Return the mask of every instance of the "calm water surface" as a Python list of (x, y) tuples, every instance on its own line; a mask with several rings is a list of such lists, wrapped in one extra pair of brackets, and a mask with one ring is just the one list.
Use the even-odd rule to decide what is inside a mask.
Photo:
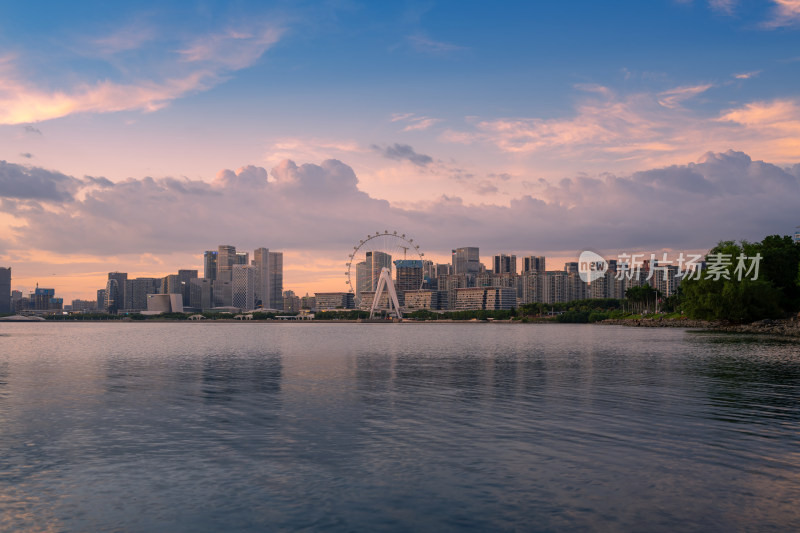
[(31, 323), (0, 325), (0, 531), (249, 531), (294, 530), (371, 531), (800, 531), (800, 343), (778, 339), (693, 333), (682, 330), (566, 325), (438, 324), (332, 324)]

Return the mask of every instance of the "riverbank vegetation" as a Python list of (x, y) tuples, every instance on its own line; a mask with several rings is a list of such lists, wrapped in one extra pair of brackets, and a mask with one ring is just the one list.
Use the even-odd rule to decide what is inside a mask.
[[(690, 318), (706, 320), (722, 320), (739, 323), (783, 317), (796, 313), (800, 310), (800, 245), (788, 236), (772, 235), (757, 243), (728, 241), (722, 241), (709, 252), (709, 256), (719, 254), (732, 258), (731, 264), (724, 269), (724, 274), (717, 279), (687, 279), (681, 285), (679, 296), (680, 309)], [(749, 257), (761, 256), (757, 277), (752, 273), (748, 276), (739, 276), (736, 271), (737, 258), (742, 255)]]

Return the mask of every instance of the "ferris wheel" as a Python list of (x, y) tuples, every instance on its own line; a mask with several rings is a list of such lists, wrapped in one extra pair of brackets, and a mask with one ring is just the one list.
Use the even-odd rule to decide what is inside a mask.
[[(355, 295), (356, 306), (360, 305), (361, 292), (375, 290), (376, 280), (382, 268), (388, 268), (390, 273), (394, 271), (395, 260), (414, 260), (422, 262), (424, 254), (414, 239), (405, 234), (386, 231), (368, 235), (354, 246), (352, 252), (348, 256), (346, 276), (347, 290)], [(421, 289), (422, 281), (419, 286), (414, 289)]]

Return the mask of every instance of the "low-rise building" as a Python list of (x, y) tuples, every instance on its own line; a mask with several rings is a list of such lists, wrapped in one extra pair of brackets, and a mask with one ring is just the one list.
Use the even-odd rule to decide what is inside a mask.
[(355, 309), (354, 298), (354, 294), (350, 292), (324, 292), (322, 293), (315, 293), (315, 309), (321, 311), (325, 310), (348, 309)]

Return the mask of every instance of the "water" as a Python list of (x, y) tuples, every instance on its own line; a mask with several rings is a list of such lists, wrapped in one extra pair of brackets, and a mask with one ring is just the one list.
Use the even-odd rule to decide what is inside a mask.
[(800, 530), (800, 345), (788, 340), (692, 333), (684, 330), (565, 325), (419, 324), (20, 323), (0, 324), (0, 531), (263, 531), (282, 530), (381, 531), (785, 531)]

